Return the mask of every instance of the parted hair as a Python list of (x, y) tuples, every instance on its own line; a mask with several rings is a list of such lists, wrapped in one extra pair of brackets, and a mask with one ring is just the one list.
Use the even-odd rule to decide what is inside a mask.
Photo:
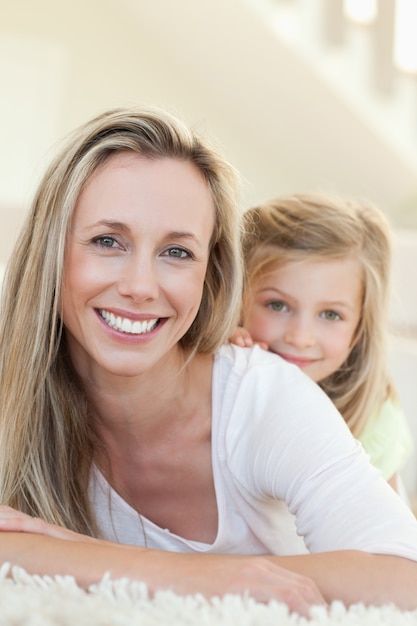
[(368, 419), (388, 397), (395, 397), (395, 391), (387, 373), (386, 360), (386, 343), (391, 261), (391, 239), (390, 226), (382, 211), (370, 203), (349, 201), (323, 194), (311, 193), (279, 197), (249, 210), (244, 214), (244, 231), (243, 246), (246, 266), (242, 316), (243, 325), (252, 287), (264, 272), (289, 262), (310, 259), (321, 261), (351, 257), (359, 261), (362, 272), (362, 305), (360, 318), (350, 353), (342, 366), (319, 384), (340, 411), (353, 434), (359, 437)]
[(226, 340), (238, 319), (241, 299), (243, 271), (240, 250), (241, 211), (238, 202), (239, 180), (237, 173), (210, 144), (173, 115), (162, 110), (131, 107), (107, 111), (83, 125), (70, 135), (44, 175), (9, 261), (3, 284), (0, 331), (0, 501), (29, 514), (83, 533), (96, 534), (96, 527), (86, 494), (94, 447), (99, 445), (89, 425), (87, 401), (80, 381), (72, 367), (67, 350), (65, 334), (59, 315), (66, 242), (76, 202), (84, 186), (96, 170), (121, 151), (130, 151), (150, 159), (174, 158), (192, 163), (202, 175), (211, 193), (215, 211), (215, 221), (201, 303), (196, 318), (180, 342), (186, 354), (198, 352), (211, 353)]

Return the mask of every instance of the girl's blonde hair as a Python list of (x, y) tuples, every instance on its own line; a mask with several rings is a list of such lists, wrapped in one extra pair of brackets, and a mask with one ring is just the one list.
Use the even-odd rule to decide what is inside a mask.
[(215, 223), (201, 304), (194, 321), (180, 342), (187, 354), (198, 352), (211, 353), (227, 339), (239, 316), (243, 274), (240, 250), (241, 213), (237, 198), (238, 178), (234, 169), (205, 141), (172, 115), (157, 109), (124, 108), (105, 112), (76, 130), (53, 161), (43, 178), (10, 260), (4, 281), (0, 329), (0, 501), (20, 510), (80, 532), (94, 534), (96, 530), (87, 495), (89, 475), (94, 447), (99, 445), (89, 427), (88, 408), (81, 384), (71, 365), (59, 316), (66, 239), (77, 200), (83, 187), (97, 169), (120, 151), (130, 151), (150, 159), (174, 158), (192, 163), (205, 179), (212, 196), (215, 212)]
[(371, 204), (350, 202), (320, 194), (297, 194), (286, 197), (281, 197), (251, 209), (244, 214), (245, 232), (243, 241), (246, 269), (242, 316), (243, 325), (252, 287), (263, 273), (278, 265), (307, 258), (322, 261), (352, 257), (358, 260), (362, 268), (363, 284), (362, 309), (351, 352), (341, 367), (319, 384), (340, 411), (355, 437), (360, 435), (368, 419), (388, 396), (395, 396), (392, 384), (389, 380), (386, 369), (386, 345), (389, 286), (391, 259), (391, 240), (389, 224), (381, 211)]

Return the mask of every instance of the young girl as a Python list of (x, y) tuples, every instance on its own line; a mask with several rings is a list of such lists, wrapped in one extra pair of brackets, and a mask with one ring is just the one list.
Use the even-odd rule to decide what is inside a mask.
[(326, 392), (343, 416), (353, 435), (361, 441), (372, 462), (396, 490), (398, 486), (398, 472), (412, 452), (412, 438), (386, 367), (385, 345), (391, 252), (389, 226), (381, 211), (372, 205), (356, 204), (320, 194), (305, 194), (278, 198), (248, 211), (245, 215), (244, 249), (246, 269), (242, 314), (243, 329), (238, 329), (231, 340), (244, 345), (251, 345), (252, 340), (299, 367)]

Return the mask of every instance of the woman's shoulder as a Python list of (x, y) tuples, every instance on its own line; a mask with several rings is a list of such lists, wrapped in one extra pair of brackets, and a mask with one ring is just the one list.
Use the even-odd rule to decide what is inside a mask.
[(237, 373), (245, 374), (249, 372), (262, 372), (264, 375), (269, 369), (274, 375), (278, 372), (283, 375), (294, 376), (297, 378), (305, 377), (298, 367), (287, 362), (279, 356), (261, 348), (257, 345), (250, 347), (242, 347), (228, 343), (220, 347), (215, 354), (215, 363), (217, 367), (222, 367), (226, 370), (228, 369)]
[(214, 370), (218, 380), (234, 380), (248, 386), (261, 387), (264, 395), (269, 393), (276, 394), (280, 392), (282, 400), (289, 393), (294, 401), (294, 388), (301, 388), (305, 394), (323, 397), (332, 404), (325, 393), (297, 366), (286, 361), (279, 356), (263, 349), (256, 345), (252, 347), (242, 347), (231, 344), (225, 344), (215, 353)]
[(333, 413), (337, 412), (333, 404), (325, 393), (304, 373), (295, 365), (289, 363), (277, 355), (264, 350), (257, 346), (245, 348), (230, 344), (226, 344), (219, 349), (215, 355), (213, 380), (214, 390), (214, 396), (224, 404), (239, 403), (253, 414), (261, 415), (264, 411), (289, 415), (304, 413), (308, 410), (310, 414)]
[(220, 349), (216, 356), (213, 383), (213, 442), (224, 465), (222, 471), (233, 476), (233, 481), (253, 494), (270, 494), (283, 499), (294, 475), (303, 476), (328, 463), (329, 459), (355, 456), (360, 446), (353, 438), (345, 422), (327, 395), (305, 374), (296, 366), (288, 363), (276, 355), (264, 351), (258, 347), (248, 348), (225, 346)]

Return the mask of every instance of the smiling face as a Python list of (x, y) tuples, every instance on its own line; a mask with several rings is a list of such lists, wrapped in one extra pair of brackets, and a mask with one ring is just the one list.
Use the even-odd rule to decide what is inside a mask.
[(245, 312), (245, 326), (255, 341), (266, 343), (271, 351), (302, 368), (315, 382), (319, 382), (340, 368), (350, 353), (361, 314), (362, 290), (362, 274), (359, 262), (352, 258), (348, 257), (340, 260), (318, 261), (309, 259), (291, 262), (275, 267), (259, 278), (247, 300), (247, 306)]
[(122, 152), (111, 158), (90, 179), (79, 196), (71, 224), (65, 260), (62, 307), (61, 311), (71, 356), (77, 371), (84, 379), (103, 371), (120, 376), (134, 376), (148, 371), (178, 349), (178, 342), (192, 324), (200, 305), (214, 223), (214, 209), (211, 193), (199, 171), (190, 162), (167, 158), (150, 160), (131, 152)]

